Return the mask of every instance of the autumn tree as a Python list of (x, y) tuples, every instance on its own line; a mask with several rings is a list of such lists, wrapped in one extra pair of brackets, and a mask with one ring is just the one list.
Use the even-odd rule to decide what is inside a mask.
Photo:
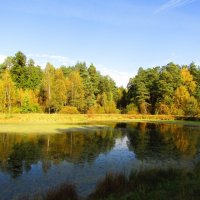
[(44, 104), (45, 102), (45, 106), (48, 110), (49, 114), (51, 113), (52, 103), (52, 91), (54, 80), (55, 72), (55, 68), (49, 63), (48, 62), (45, 68), (44, 73), (44, 74), (42, 82), (41, 95), (41, 100)]
[(195, 115), (198, 113), (198, 103), (194, 96), (193, 95), (196, 88), (196, 84), (194, 80), (193, 81), (193, 77), (190, 73), (189, 70), (185, 67), (183, 67), (180, 71), (181, 79), (182, 81), (182, 85), (176, 89), (174, 96), (175, 108), (175, 114)]
[(56, 112), (60, 110), (65, 104), (67, 100), (67, 95), (66, 80), (61, 69), (56, 69), (52, 87), (52, 101), (51, 103), (55, 111)]
[(15, 101), (15, 86), (11, 78), (10, 72), (6, 69), (2, 75), (2, 79), (0, 81), (0, 110), (3, 111), (8, 111), (10, 114), (12, 106)]
[(185, 67), (181, 69), (180, 72), (181, 76), (182, 84), (187, 87), (187, 89), (191, 95), (193, 95), (196, 88), (196, 84), (194, 80), (193, 81), (193, 77), (189, 70)]
[(75, 65), (75, 69), (79, 72), (80, 76), (82, 79), (84, 94), (84, 112), (86, 112), (89, 108), (90, 107), (94, 104), (95, 100), (94, 90), (91, 80), (90, 75), (87, 68), (86, 63), (83, 63), (79, 62)]
[(127, 88), (117, 87), (115, 81), (109, 76), (101, 75), (93, 64), (87, 66), (85, 62), (79, 62), (72, 66), (62, 66), (56, 69), (48, 62), (44, 70), (39, 66), (36, 65), (33, 59), (27, 59), (26, 55), (19, 51), (13, 56), (7, 57), (4, 62), (0, 65), (0, 108), (1, 112), (11, 111), (11, 107), (16, 112), (31, 112), (40, 111), (40, 107), (45, 111), (52, 112), (73, 113), (118, 113), (120, 108), (121, 113), (162, 114), (172, 114), (196, 116), (199, 112), (200, 102), (200, 67), (194, 64), (180, 66), (171, 62), (164, 66), (159, 66), (147, 69), (140, 67), (137, 74), (130, 79)]
[(83, 111), (84, 105), (84, 88), (81, 76), (80, 77), (79, 71), (73, 71), (69, 76), (66, 82), (67, 92), (67, 101), (68, 105), (72, 106), (77, 107), (79, 111)]

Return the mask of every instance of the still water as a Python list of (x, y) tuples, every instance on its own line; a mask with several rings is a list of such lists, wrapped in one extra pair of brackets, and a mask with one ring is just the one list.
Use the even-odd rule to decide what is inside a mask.
[(132, 170), (143, 170), (151, 168), (181, 168), (192, 169), (196, 163), (200, 161), (200, 127), (171, 124), (135, 123), (114, 123), (103, 126), (81, 126), (75, 129), (59, 130), (60, 134), (32, 134), (30, 129), (30, 134), (13, 134), (5, 133), (0, 134), (0, 200), (10, 200), (15, 199), (24, 194), (32, 194), (44, 191), (50, 187), (59, 185), (64, 182), (74, 183), (76, 185), (78, 192), (81, 196), (86, 196), (95, 188), (95, 184), (104, 177), (107, 172), (123, 172), (128, 173)]

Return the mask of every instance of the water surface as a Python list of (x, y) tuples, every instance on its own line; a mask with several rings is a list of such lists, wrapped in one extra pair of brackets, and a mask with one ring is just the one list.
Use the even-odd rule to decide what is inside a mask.
[(143, 170), (151, 168), (184, 168), (192, 170), (196, 163), (200, 161), (200, 127), (196, 127), (172, 124), (138, 123), (112, 123), (105, 126), (81, 126), (75, 129), (59, 129), (60, 134), (32, 134), (31, 129), (29, 134), (0, 133), (0, 200), (12, 200), (26, 193), (33, 194), (48, 189), (49, 187), (56, 186), (64, 182), (74, 183), (77, 187), (78, 192), (82, 196), (88, 195), (95, 187), (96, 182), (103, 178), (107, 172), (116, 171), (128, 173), (132, 170)]

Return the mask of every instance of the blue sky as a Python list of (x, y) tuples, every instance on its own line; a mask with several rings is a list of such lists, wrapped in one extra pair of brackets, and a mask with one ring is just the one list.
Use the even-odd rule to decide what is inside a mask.
[(160, 65), (164, 65), (172, 61), (179, 64), (188, 64), (193, 61), (200, 65), (200, 1), (196, 0), (153, 0), (149, 1), (145, 0), (0, 0), (0, 15), (1, 25), (0, 38), (0, 63), (7, 55), (13, 55), (20, 50), (33, 59), (43, 67), (48, 60), (56, 66), (63, 64), (69, 65), (76, 63), (76, 61), (85, 61), (89, 64), (94, 63), (98, 70), (105, 74), (109, 74), (117, 83), (117, 85), (126, 85), (130, 77), (134, 76), (140, 66), (146, 68)]

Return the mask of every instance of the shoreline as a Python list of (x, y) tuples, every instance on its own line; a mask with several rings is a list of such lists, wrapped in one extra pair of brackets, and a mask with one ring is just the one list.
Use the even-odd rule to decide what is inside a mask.
[(96, 127), (109, 125), (109, 123), (136, 123), (141, 122), (146, 123), (169, 124), (182, 125), (187, 126), (200, 127), (200, 121), (188, 121), (181, 119), (176, 120), (177, 116), (151, 115), (134, 115), (112, 114), (91, 115), (85, 114), (79, 114), (75, 115), (61, 114), (14, 114), (8, 115), (4, 114), (0, 114), (0, 133), (18, 133), (25, 134), (29, 133), (32, 134), (36, 133), (41, 134), (51, 134), (60, 133), (64, 131), (68, 131), (70, 130), (75, 131), (79, 129), (85, 129), (90, 128), (96, 126)]
[(148, 120), (172, 121), (176, 120), (179, 121), (199, 121), (200, 123), (200, 118), (198, 117), (185, 116), (165, 115), (152, 115), (130, 114), (51, 114), (41, 113), (19, 114), (14, 114), (10, 113), (12, 114), (0, 114), (0, 124), (5, 123), (21, 123), (25, 122), (30, 123), (70, 123), (78, 123), (82, 122), (84, 123), (100, 121), (116, 121), (124, 120), (122, 121), (128, 120), (126, 121), (139, 120)]

